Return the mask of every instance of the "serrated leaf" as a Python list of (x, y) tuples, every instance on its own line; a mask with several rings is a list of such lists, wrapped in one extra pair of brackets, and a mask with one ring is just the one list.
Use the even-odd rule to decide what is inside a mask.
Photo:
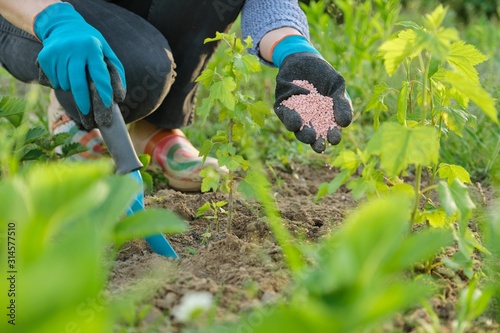
[(263, 101), (259, 101), (248, 105), (248, 111), (252, 120), (259, 126), (262, 127), (265, 125), (265, 121), (267, 117), (271, 114), (269, 105)]
[(385, 66), (387, 73), (391, 76), (406, 58), (416, 53), (420, 52), (421, 49), (417, 48), (415, 42), (416, 36), (416, 32), (410, 29), (406, 29), (408, 30), (401, 31), (395, 39), (383, 43), (379, 50), (383, 57)]
[(199, 151), (199, 156), (202, 156), (204, 162), (206, 159), (209, 155), (213, 146), (213, 143), (209, 140), (205, 140), (203, 143), (203, 144)]
[(82, 145), (78, 142), (74, 142), (63, 146), (62, 149), (62, 156), (64, 157), (68, 157), (84, 152), (88, 150), (85, 146)]
[(440, 29), (436, 32), (432, 32), (425, 30), (420, 30), (416, 31), (415, 46), (421, 49), (423, 48), (428, 50), (434, 58), (441, 60), (445, 60), (450, 52), (451, 47), (451, 43), (459, 38), (458, 33), (455, 29), (451, 29)]
[(25, 139), (25, 144), (31, 143), (49, 134), (48, 133), (44, 128), (40, 127), (33, 127), (35, 128), (30, 128), (26, 134)]
[(200, 118), (201, 116), (202, 124), (204, 125), (213, 108), (213, 104), (210, 98), (204, 98), (201, 105), (196, 109), (196, 113)]
[(373, 179), (361, 177), (356, 179), (355, 179), (348, 183), (346, 187), (352, 191), (352, 196), (354, 199), (358, 200), (366, 196), (377, 192), (378, 186), (377, 181)]
[(223, 39), (225, 34), (218, 32), (216, 32), (216, 36), (211, 38), (206, 38), (204, 41), (205, 45), (206, 44), (210, 42), (219, 41)]
[(71, 135), (70, 133), (65, 132), (63, 133), (59, 133), (52, 136), (53, 146), (54, 148), (59, 146), (65, 143), (66, 141)]
[(442, 208), (431, 211), (425, 212), (422, 215), (428, 222), (431, 227), (436, 228), (444, 228), (449, 226), (451, 222), (445, 211)]
[(154, 209), (143, 210), (126, 217), (115, 226), (114, 233), (114, 242), (120, 246), (122, 244), (129, 240), (150, 236), (159, 233), (165, 233), (169, 234), (180, 233), (187, 230), (187, 225), (182, 219), (175, 214), (166, 210)]
[(233, 58), (234, 67), (233, 70), (242, 75), (247, 79), (251, 73), (256, 73), (261, 71), (261, 65), (257, 57), (253, 55), (247, 54), (243, 55), (239, 54), (235, 54)]
[(487, 57), (480, 52), (477, 48), (472, 45), (467, 44), (463, 41), (457, 41), (451, 45), (450, 51), (446, 59), (455, 69), (463, 74), (467, 78), (472, 81), (474, 85), (479, 85), (480, 82), (478, 73), (474, 66), (475, 66), (487, 60)]
[(41, 159), (43, 157), (48, 158), (48, 157), (42, 150), (38, 149), (31, 149), (33, 150), (29, 150), (26, 154), (24, 154), (21, 158), (22, 161), (37, 160)]
[(201, 74), (195, 81), (195, 82), (199, 82), (204, 85), (202, 86), (208, 87), (211, 85), (213, 78), (215, 74), (215, 71), (209, 68), (204, 69)]
[(456, 179), (464, 183), (471, 183), (470, 174), (462, 167), (457, 165), (453, 165), (444, 163), (440, 163), (438, 171), (439, 177), (446, 180), (450, 186), (454, 181)]
[(373, 110), (378, 110), (387, 111), (387, 107), (384, 102), (385, 97), (390, 93), (391, 89), (386, 83), (382, 83), (373, 87), (373, 92), (366, 106), (366, 111)]
[(244, 169), (246, 168), (245, 163), (249, 163), (240, 155), (227, 155), (219, 150), (218, 150), (216, 154), (219, 161), (219, 165), (222, 166), (226, 166), (229, 171), (237, 171), (240, 167)]
[(439, 155), (439, 142), (437, 132), (434, 128), (424, 127), (407, 128), (397, 123), (388, 122), (383, 124), (370, 140), (367, 147), (367, 151), (371, 154), (380, 156), (380, 167), (385, 170), (389, 176), (396, 176), (410, 165), (431, 165), (437, 163)]
[(232, 110), (235, 108), (236, 100), (233, 93), (236, 88), (236, 84), (235, 80), (231, 77), (225, 77), (220, 81), (216, 82), (211, 85), (210, 90), (210, 94), (209, 98), (213, 100), (217, 100), (221, 102), (228, 110)]
[(339, 167), (342, 169), (348, 169), (351, 174), (354, 173), (361, 163), (361, 159), (358, 154), (357, 154), (350, 150), (342, 150), (336, 158), (332, 164), (334, 166)]
[(207, 167), (203, 169), (200, 171), (200, 175), (203, 179), (201, 189), (202, 192), (208, 192), (211, 190), (215, 192), (218, 189), (220, 182), (221, 175), (216, 170), (213, 166), (207, 166)]
[(407, 81), (403, 81), (402, 87), (399, 93), (398, 97), (398, 101), (397, 118), (399, 123), (403, 125), (407, 124), (406, 123), (407, 113), (408, 104), (409, 90), (409, 84)]
[(472, 101), (480, 108), (481, 108), (486, 115), (498, 125), (498, 118), (497, 111), (495, 107), (495, 101), (488, 92), (481, 87), (482, 86), (472, 84), (465, 76), (457, 72), (445, 71), (444, 76), (445, 81), (447, 82), (460, 92), (470, 99)]
[(424, 24), (425, 27), (430, 30), (436, 30), (442, 23), (445, 17), (447, 12), (447, 8), (443, 7), (443, 5), (440, 5), (436, 7), (436, 8), (432, 13), (428, 14), (425, 15)]

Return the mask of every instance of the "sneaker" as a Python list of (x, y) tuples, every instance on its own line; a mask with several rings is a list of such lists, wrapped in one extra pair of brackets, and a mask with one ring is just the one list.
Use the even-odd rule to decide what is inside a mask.
[(145, 147), (144, 152), (151, 156), (150, 168), (156, 169), (160, 168), (163, 172), (168, 180), (170, 187), (176, 190), (187, 192), (197, 192), (201, 191), (202, 179), (200, 175), (200, 171), (209, 166), (213, 167), (220, 173), (228, 173), (227, 167), (219, 167), (217, 159), (208, 156), (203, 163), (203, 157), (199, 157), (199, 151), (191, 144), (182, 131), (178, 129), (173, 130), (159, 130), (150, 138)]
[[(109, 157), (109, 154), (98, 129), (87, 131), (80, 129), (78, 125), (67, 115), (62, 107), (57, 100), (54, 93), (51, 91), (51, 101), (48, 110), (48, 115), (50, 132), (54, 135), (62, 133), (69, 133), (70, 135), (65, 143), (66, 144), (74, 143), (78, 142), (83, 146), (87, 148), (87, 151), (70, 156), (68, 159), (75, 161), (92, 160), (104, 157), (104, 156)], [(56, 153), (62, 153), (62, 147), (56, 147)]]

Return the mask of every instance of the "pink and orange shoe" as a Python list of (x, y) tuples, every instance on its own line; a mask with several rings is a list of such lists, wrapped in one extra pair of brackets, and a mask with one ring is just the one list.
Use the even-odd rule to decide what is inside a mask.
[(145, 147), (144, 153), (151, 155), (151, 168), (160, 168), (168, 179), (170, 187), (176, 190), (189, 192), (200, 191), (203, 179), (200, 175), (200, 171), (209, 166), (214, 167), (221, 174), (229, 172), (225, 167), (219, 167), (217, 159), (208, 156), (204, 162), (202, 157), (199, 157), (199, 152), (189, 141), (181, 130), (175, 129), (173, 130), (159, 130), (150, 138)]
[[(78, 126), (65, 112), (61, 105), (58, 103), (56, 98), (51, 94), (51, 104), (49, 105), (48, 112), (50, 130), (52, 134), (69, 133), (70, 135), (65, 144), (75, 143), (77, 142), (88, 149), (87, 151), (74, 155), (70, 156), (69, 159), (75, 161), (92, 160), (104, 157), (109, 157), (109, 154), (101, 136), (99, 130), (95, 129), (89, 132), (81, 129)], [(58, 147), (58, 152), (61, 153), (61, 147)]]

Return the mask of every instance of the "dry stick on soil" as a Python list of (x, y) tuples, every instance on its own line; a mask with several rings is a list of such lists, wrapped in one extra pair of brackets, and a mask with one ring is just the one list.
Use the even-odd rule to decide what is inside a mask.
[(328, 130), (335, 127), (339, 127), (335, 120), (333, 112), (334, 106), (333, 98), (327, 96), (321, 95), (314, 86), (306, 80), (295, 80), (291, 83), (310, 91), (308, 95), (302, 94), (298, 95), (294, 95), (283, 101), (281, 104), (286, 107), (297, 112), (302, 117), (302, 124), (301, 131), (305, 126), (309, 126), (316, 131), (316, 139), (322, 138), (326, 140), (328, 136)]

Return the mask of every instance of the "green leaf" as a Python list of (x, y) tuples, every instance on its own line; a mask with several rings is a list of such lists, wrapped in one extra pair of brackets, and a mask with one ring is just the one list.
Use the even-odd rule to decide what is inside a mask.
[(114, 241), (119, 247), (126, 242), (126, 241), (153, 235), (159, 233), (173, 234), (183, 232), (187, 230), (187, 225), (183, 220), (173, 213), (166, 210), (154, 209), (148, 209), (126, 217), (120, 222), (116, 226), (114, 230)]
[[(440, 252), (443, 247), (449, 245), (454, 241), (450, 230), (440, 229), (432, 229), (419, 232), (408, 237), (404, 240), (398, 249), (399, 250), (392, 255), (394, 256), (386, 259), (385, 265), (389, 271), (400, 271), (409, 268), (422, 261), (432, 259), (433, 256)], [(421, 245), (425, 243), (425, 247)]]
[(401, 21), (394, 24), (397, 26), (401, 26), (406, 28), (410, 28), (415, 30), (419, 30), (423, 28), (422, 27), (416, 23), (412, 21)]
[(407, 81), (403, 81), (402, 87), (399, 93), (398, 100), (397, 118), (399, 123), (403, 125), (406, 124), (407, 110), (408, 106), (409, 88), (409, 84)]
[(354, 199), (358, 200), (367, 195), (370, 195), (376, 193), (378, 188), (378, 182), (374, 179), (361, 177), (353, 180), (347, 184), (347, 188), (352, 191), (352, 195)]
[(209, 202), (207, 202), (200, 207), (199, 207), (195, 216), (197, 218), (201, 216), (206, 212), (211, 211), (212, 208)]
[(432, 13), (428, 14), (425, 15), (424, 24), (425, 27), (430, 30), (434, 30), (438, 29), (441, 25), (445, 17), (447, 12), (447, 8), (443, 7), (443, 5), (439, 5)]
[(457, 41), (451, 45), (451, 49), (446, 59), (455, 69), (457, 71), (461, 72), (467, 79), (471, 80), (474, 85), (479, 85), (480, 82), (478, 73), (474, 66), (475, 66), (487, 60), (487, 57), (477, 50), (477, 48), (471, 45), (465, 44), (465, 41)]
[(20, 126), (24, 113), (27, 109), (28, 105), (27, 101), (23, 99), (4, 96), (1, 96), (0, 103), (0, 117), (5, 117), (16, 127)]
[(243, 55), (239, 54), (235, 54), (233, 59), (234, 63), (234, 72), (242, 74), (246, 80), (251, 73), (256, 73), (261, 71), (261, 65), (257, 57), (253, 55), (247, 54)]
[(446, 182), (440, 181), (438, 185), (438, 192), (440, 201), (442, 205), (448, 216), (451, 216), (456, 213), (460, 213), (460, 217), (461, 225), (462, 229), (466, 229), (467, 220), (471, 215), (473, 209), (475, 209), (475, 205), (471, 199), (469, 195), (467, 187), (463, 183), (456, 179), (449, 186)]
[(248, 111), (252, 120), (259, 126), (262, 127), (265, 125), (265, 121), (267, 117), (269, 117), (271, 113), (269, 105), (265, 102), (261, 101), (259, 101), (248, 105)]
[(441, 60), (445, 60), (450, 52), (451, 46), (451, 42), (459, 39), (458, 32), (454, 29), (445, 29), (441, 28), (436, 32), (432, 32), (424, 30), (420, 30), (416, 31), (416, 35), (415, 42), (416, 46), (420, 49), (425, 48), (431, 53), (434, 58)]
[(88, 150), (88, 148), (87, 148), (78, 142), (75, 142), (64, 145), (62, 148), (62, 156), (64, 157), (68, 157), (84, 152)]
[(445, 211), (441, 208), (431, 211), (427, 211), (423, 212), (422, 216), (427, 222), (428, 220), (429, 225), (434, 228), (442, 228), (449, 227), (451, 222)]
[(446, 180), (450, 186), (454, 181), (456, 179), (464, 183), (471, 183), (470, 175), (463, 167), (456, 165), (452, 165), (444, 163), (440, 163), (438, 171), (439, 177)]
[(391, 88), (385, 83), (383, 83), (373, 87), (373, 91), (371, 96), (366, 106), (366, 111), (373, 110), (378, 110), (387, 111), (387, 107), (384, 102), (385, 97), (391, 92)]
[(206, 38), (204, 41), (205, 45), (206, 44), (210, 42), (219, 41), (225, 38), (223, 37), (225, 36), (229, 36), (229, 35), (218, 32), (216, 32), (216, 36), (212, 38)]
[(215, 75), (215, 71), (209, 68), (204, 69), (201, 74), (195, 81), (195, 82), (199, 82), (203, 84), (203, 86), (208, 87), (210, 86)]
[(322, 183), (319, 187), (318, 191), (315, 198), (315, 202), (317, 202), (323, 197), (327, 195), (335, 193), (339, 188), (349, 180), (351, 176), (351, 171), (350, 173), (349, 169), (343, 169), (331, 182), (327, 183)]
[(21, 157), (21, 160), (24, 161), (29, 161), (40, 160), (42, 157), (47, 158), (49, 157), (41, 150), (39, 149), (31, 149), (25, 154)]
[(361, 159), (357, 154), (350, 150), (342, 150), (336, 158), (332, 164), (334, 166), (349, 170), (350, 174), (354, 173), (361, 163)]
[(421, 127), (407, 128), (397, 123), (389, 122), (383, 124), (370, 140), (367, 147), (367, 151), (371, 154), (380, 156), (380, 167), (385, 170), (389, 176), (396, 176), (410, 165), (420, 165), (425, 166), (437, 163), (439, 155), (439, 143), (437, 131), (433, 128), (427, 127)]
[(401, 31), (395, 39), (385, 42), (379, 49), (383, 57), (386, 70), (389, 75), (392, 75), (401, 64), (406, 58), (411, 56), (420, 52), (421, 48), (418, 48), (415, 41), (417, 36), (416, 32), (410, 29), (406, 29), (408, 30)]
[(200, 176), (203, 178), (201, 190), (203, 192), (208, 192), (211, 190), (215, 192), (218, 189), (220, 182), (221, 175), (216, 170), (213, 166), (208, 166), (206, 167), (200, 171)]
[(225, 77), (220, 81), (216, 82), (211, 85), (210, 89), (210, 93), (209, 98), (213, 100), (219, 100), (227, 109), (232, 110), (235, 108), (236, 100), (233, 94), (237, 86), (235, 80), (231, 77)]
[(447, 82), (460, 92), (472, 100), (476, 105), (482, 109), (487, 116), (497, 124), (498, 124), (498, 120), (497, 111), (495, 107), (495, 101), (488, 92), (481, 87), (482, 86), (472, 84), (465, 76), (457, 72), (445, 71), (444, 76), (445, 81)]
[(196, 114), (200, 117), (201, 117), (202, 123), (204, 125), (213, 108), (213, 103), (210, 98), (204, 98), (201, 104), (196, 110)]
[(47, 135), (48, 135), (48, 133), (44, 128), (40, 127), (33, 127), (35, 128), (30, 128), (26, 134), (25, 139), (25, 144), (31, 143)]
[(462, 137), (464, 128), (467, 124), (474, 123), (476, 117), (472, 114), (463, 109), (451, 107), (445, 107), (442, 114), (444, 123), (448, 129), (460, 137)]
[(228, 170), (232, 171), (236, 171), (241, 167), (246, 170), (247, 163), (246, 165), (246, 160), (240, 155), (227, 155), (218, 150), (216, 154), (219, 161), (219, 165), (222, 166), (226, 166)]
[(64, 133), (59, 133), (52, 136), (51, 138), (53, 142), (52, 147), (53, 148), (57, 147), (65, 143), (68, 138), (70, 137), (70, 133), (66, 133), (66, 132)]

